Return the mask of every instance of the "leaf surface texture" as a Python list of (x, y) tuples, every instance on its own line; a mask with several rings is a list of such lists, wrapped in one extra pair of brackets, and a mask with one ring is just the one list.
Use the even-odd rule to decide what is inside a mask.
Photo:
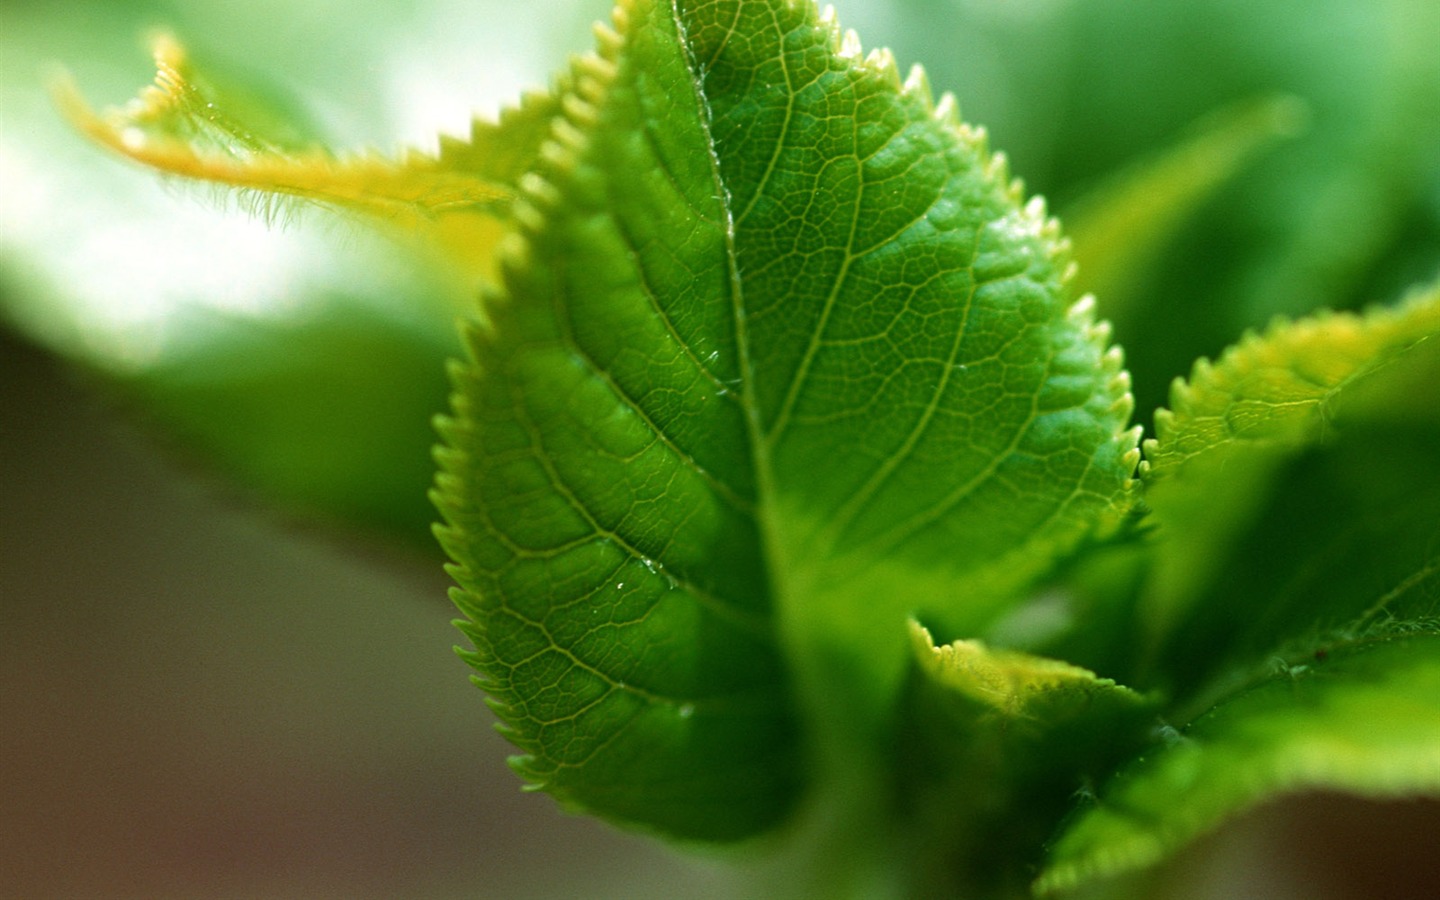
[(1109, 513), (1123, 506), (1135, 454), (1126, 377), (1086, 304), (1070, 296), (1065, 248), (1039, 203), (1028, 203), (977, 133), (957, 123), (948, 99), (937, 107), (919, 73), (903, 83), (886, 52), (861, 57), (857, 40), (803, 2), (656, 3), (623, 4), (598, 56), (576, 62), (553, 135), (514, 215), (525, 226), (506, 263), (505, 287), (471, 337), (473, 364), (461, 372), (437, 496), (483, 683), (519, 747), (521, 772), (571, 804), (676, 835), (720, 839), (747, 835), (779, 819), (802, 783), (802, 731), (822, 742), (844, 721), (862, 735), (880, 719), (907, 667), (906, 614), (925, 609), (952, 628), (977, 628)]

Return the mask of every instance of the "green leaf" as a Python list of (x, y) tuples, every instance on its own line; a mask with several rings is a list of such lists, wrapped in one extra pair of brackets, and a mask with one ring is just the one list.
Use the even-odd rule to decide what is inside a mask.
[[(1054, 889), (1148, 865), (1227, 817), (1279, 792), (1324, 788), (1379, 794), (1440, 790), (1436, 737), (1440, 570), (1440, 478), (1434, 384), (1416, 378), (1434, 370), (1440, 289), (1432, 286), (1394, 308), (1357, 315), (1326, 314), (1248, 338), (1213, 365), (1200, 364), (1190, 384), (1176, 387), (1177, 408), (1148, 452), (1147, 495), (1159, 524), (1148, 575), (1140, 593), (1145, 622), (1134, 651), (1142, 658), (1137, 667), (1118, 662), (1113, 668), (1173, 695), (1166, 715), (1182, 733), (1125, 768), (1062, 836), (1041, 887)], [(1384, 727), (1395, 717), (1407, 719), (1414, 732)], [(1427, 701), (1411, 713), (1398, 710), (1419, 697)]]
[(1157, 701), (1069, 663), (963, 640), (936, 647), (927, 630), (912, 621), (911, 634), (916, 666), (905, 696), (894, 764), (905, 839), (898, 842), (907, 856), (895, 864), (910, 875), (916, 896), (1023, 895), (1035, 855), (1077, 793), (1149, 741)]
[[(960, 86), (967, 116), (988, 126), (1030, 184), (1050, 197), (1074, 235), (1069, 203), (1138, 159), (1165, 152), (1176, 132), (1210, 111), (1280, 90), (1304, 100), (1315, 127), (1256, 159), (1214, 195), (1178, 233), (1117, 328), (1142, 412), (1164, 404), (1168, 381), (1249, 327), (1262, 326), (1276, 314), (1301, 316), (1320, 304), (1341, 310), (1397, 295), (1408, 284), (1431, 277), (1440, 240), (1440, 114), (1440, 56), (1432, 51), (1440, 25), (1440, 6), (1428, 0), (1297, 0), (1245, 5), (1225, 0), (1140, 5), (1124, 0), (1029, 4), (896, 0), (885, 5), (888, 42), (905, 57), (924, 60), (936, 83)], [(1111, 296), (1099, 293), (1100, 314), (1109, 317)], [(1091, 266), (1081, 257), (1081, 280)]]
[(1171, 409), (1156, 413), (1156, 437), (1147, 441), (1142, 475), (1152, 484), (1168, 477), (1182, 477), (1185, 469), (1205, 457), (1228, 461), (1259, 446), (1293, 446), (1322, 437), (1327, 415), (1341, 395), (1366, 376), (1386, 366), (1415, 345), (1440, 334), (1440, 288), (1438, 284), (1414, 294), (1395, 308), (1377, 307), (1364, 314), (1323, 313), (1293, 323), (1278, 321), (1263, 335), (1250, 334), (1213, 364), (1201, 359), (1187, 382), (1177, 380), (1172, 390)]
[(1277, 793), (1337, 788), (1377, 798), (1440, 793), (1440, 630), (1432, 629), (1408, 637), (1360, 641), (1328, 648), (1323, 657), (1286, 668), (1263, 683), (1217, 705), (1168, 742), (1126, 766), (1100, 793), (1097, 802), (1079, 813), (1056, 840), (1036, 889), (1046, 894), (1146, 866), (1228, 818)]
[(990, 648), (980, 641), (961, 640), (937, 647), (926, 629), (913, 621), (911, 631), (920, 671), (949, 694), (969, 706), (973, 714), (1030, 730), (1042, 730), (1077, 717), (1105, 718), (1110, 708), (1129, 709), (1146, 704), (1141, 694), (1072, 664), (1016, 651)]
[[(1160, 634), (1151, 634), (1146, 679), (1161, 679), (1189, 709), (1202, 709), (1260, 668), (1293, 654), (1307, 656), (1328, 642), (1432, 613), (1434, 591), (1440, 584), (1432, 562), (1440, 539), (1440, 474), (1434, 466), (1440, 431), (1424, 423), (1378, 424), (1343, 430), (1338, 437), (1274, 468), (1256, 514), (1214, 544), (1211, 578), (1197, 587), (1196, 600)], [(1161, 565), (1194, 549), (1165, 547), (1161, 552)]]
[(721, 840), (772, 826), (792, 807), (809, 756), (812, 779), (865, 796), (880, 731), (907, 669), (906, 617), (917, 612), (953, 633), (976, 633), (1083, 537), (1124, 508), (1135, 455), (1126, 377), (1087, 304), (1074, 302), (1059, 232), (987, 151), (982, 134), (956, 122), (950, 99), (935, 105), (919, 72), (903, 83), (887, 52), (868, 55), (810, 5), (775, 2), (623, 3), (599, 56), (576, 63), (562, 118), (515, 214), (525, 227), (506, 267), (505, 296), (492, 298), (471, 337), (473, 364), (460, 370), (437, 496), (483, 683), (523, 756), (517, 768), (569, 804), (673, 834)]
[[(1172, 391), (1172, 408), (1156, 413), (1156, 438), (1146, 442), (1141, 472), (1146, 485), (1146, 499), (1158, 527), (1176, 536), (1160, 547), (1146, 589), (1146, 613), (1153, 633), (1172, 634), (1179, 618), (1198, 604), (1198, 596), (1224, 568), (1229, 550), (1265, 510), (1282, 466), (1305, 448), (1335, 437), (1342, 411), (1370, 377), (1440, 333), (1440, 289), (1439, 285), (1417, 292), (1394, 308), (1377, 308), (1363, 314), (1325, 313), (1292, 323), (1277, 322), (1263, 335), (1249, 335), (1214, 363), (1199, 361), (1188, 383), (1177, 381)], [(1379, 393), (1434, 397), (1431, 389), (1417, 395), (1408, 383), (1395, 383)], [(1373, 390), (1367, 404), (1381, 402)]]
[[(66, 214), (36, 234), (33, 210), (14, 224), (30, 247), (37, 274), (82, 260), (102, 300), (85, 297), (74, 279), (55, 287), (40, 280), (0, 299), (0, 316), (100, 376), (176, 449), (287, 512), (347, 528), (373, 528), (433, 554), (434, 509), (424, 494), (433, 477), (431, 417), (449, 395), (445, 361), (463, 352), (454, 319), (473, 302), (473, 282), (495, 277), (494, 246), (511, 227), (508, 201), (520, 176), (533, 166), (559, 103), (552, 95), (533, 93), (493, 122), (475, 119), (468, 141), (442, 136), (438, 155), (337, 154), (321, 148), (317, 133), (256, 75), (218, 79), (215, 65), (197, 65), (174, 38), (154, 37), (157, 82), (125, 107), (96, 115), (63, 80), (58, 95), (72, 122), (106, 146), (171, 175), (211, 180), (242, 191), (242, 204), (277, 219), (279, 196), (315, 201), (381, 227), (387, 240), (349, 231), (338, 242), (305, 220), (268, 235), (262, 223), (223, 223), (224, 237), (210, 237), (203, 210), (180, 207), (162, 194), (157, 225), (143, 221), (147, 195), (124, 193), (124, 172), (63, 129), (61, 149), (79, 148), (53, 165), (67, 172), (59, 198), (38, 187), (33, 199)], [(43, 186), (46, 169), (20, 171)], [(56, 157), (54, 149), (37, 142), (36, 157)], [(294, 59), (273, 66), (288, 73)]]

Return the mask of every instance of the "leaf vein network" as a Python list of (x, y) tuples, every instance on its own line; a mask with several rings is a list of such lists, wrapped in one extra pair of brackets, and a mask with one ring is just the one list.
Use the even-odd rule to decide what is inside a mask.
[[(570, 303), (557, 302), (558, 320), (564, 323), (563, 339), (591, 376), (605, 385), (620, 403), (644, 423), (648, 430), (680, 461), (709, 485), (714, 493), (740, 512), (753, 517), (754, 503), (699, 463), (691, 453), (682, 448), (666, 430), (653, 418), (640, 401), (612, 376), (606, 368), (598, 363), (575, 335), (569, 311)], [(641, 280), (650, 303), (666, 322), (667, 328), (688, 357), (694, 360), (694, 355), (682, 340), (674, 334), (673, 327), (661, 311), (646, 278), (642, 273)], [(722, 384), (716, 394), (722, 397), (729, 396)], [(636, 265), (637, 272), (644, 267)]]
[[(969, 317), (974, 305), (978, 285), (972, 277), (966, 298), (959, 305), (961, 313), (947, 357), (942, 366), (941, 376), (936, 381), (927, 404), (899, 447), (885, 459), (860, 488), (853, 493), (833, 516), (821, 540), (823, 546), (833, 546), (848, 527), (905, 460), (912, 454), (929, 427), (949, 385), (968, 330)], [(979, 252), (980, 240), (977, 228), (969, 262), (963, 268), (972, 271)]]
[[(795, 117), (795, 104), (800, 92), (793, 82), (793, 74), (789, 66), (787, 54), (781, 52), (776, 59), (784, 76), (786, 88), (786, 109), (781, 125), (781, 130), (774, 143), (774, 148), (769, 160), (744, 208), (733, 215), (734, 226), (738, 228), (753, 210), (760, 199), (764, 195), (770, 181), (777, 169), (780, 157), (786, 146)], [(772, 7), (768, 11), (778, 31), (782, 30), (777, 14)]]
[(710, 369), (690, 345), (679, 333), (671, 316), (661, 303), (652, 278), (644, 260), (644, 256), (637, 240), (619, 217), (612, 217), (618, 233), (631, 252), (640, 286), (650, 307), (665, 328), (668, 335), (703, 376), (716, 390), (716, 396), (733, 403), (739, 403), (730, 386)]
[(864, 195), (865, 181), (863, 168), (857, 172), (858, 183), (851, 209), (849, 229), (844, 246), (845, 256), (834, 277), (803, 355), (780, 407), (765, 436), (766, 443), (772, 447), (777, 446), (790, 423), (794, 410), (816, 357), (825, 345), (824, 336), (835, 308), (848, 279), (852, 265), (859, 258), (852, 251), (859, 227), (861, 206), (860, 199)]
[(985, 467), (963, 483), (941, 497), (927, 510), (917, 513), (908, 520), (897, 523), (885, 532), (878, 535), (869, 542), (876, 554), (886, 553), (918, 532), (940, 520), (961, 504), (984, 484), (996, 475), (1002, 466), (1014, 456), (1038, 414), (1038, 396), (1032, 396), (1030, 409), (1023, 420), (1016, 424), (1009, 443), (1002, 449), (994, 454)]
[[(535, 457), (542, 467), (555, 490), (584, 521), (594, 534), (609, 540), (635, 560), (650, 567), (655, 565), (653, 558), (642, 551), (618, 530), (605, 527), (585, 502), (572, 490), (554, 464), (549, 453), (544, 450), (543, 432), (525, 411), (525, 404), (517, 396), (514, 406), (535, 447)], [(663, 577), (723, 619), (757, 634), (769, 636), (767, 623), (734, 602), (723, 599), (666, 567)], [(661, 550), (656, 556), (664, 556)]]

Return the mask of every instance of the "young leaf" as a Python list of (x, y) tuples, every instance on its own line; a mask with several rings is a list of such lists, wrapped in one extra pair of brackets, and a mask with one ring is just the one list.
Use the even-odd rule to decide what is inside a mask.
[(167, 173), (267, 195), (292, 196), (383, 218), (404, 230), (424, 229), (427, 237), (449, 248), (463, 266), (482, 273), (489, 272), (494, 243), (504, 234), (518, 178), (531, 168), (557, 108), (557, 101), (549, 95), (530, 95), (520, 109), (509, 111), (498, 124), (475, 122), (469, 142), (444, 137), (438, 157), (412, 152), (397, 160), (366, 152), (342, 157), (317, 146), (277, 137), (247, 123), (192, 65), (184, 48), (173, 37), (162, 33), (153, 39), (156, 81), (127, 106), (97, 115), (66, 80), (57, 85), (57, 97), (74, 124), (95, 141), (120, 154)]
[(1437, 690), (1437, 548), (1440, 540), (1440, 476), (1433, 462), (1438, 435), (1432, 416), (1371, 416), (1376, 402), (1433, 405), (1430, 385), (1417, 395), (1411, 373), (1390, 363), (1427, 357), (1440, 315), (1440, 290), (1431, 287), (1397, 307), (1356, 316), (1327, 314), (1248, 339), (1213, 366), (1199, 365), (1190, 385), (1176, 387), (1176, 412), (1152, 446), (1148, 496), (1161, 526), (1145, 600), (1153, 605), (1146, 681), (1161, 681), (1176, 697), (1168, 716), (1183, 729), (1181, 736), (1127, 767), (1061, 837), (1041, 886), (1050, 890), (1149, 864), (1228, 817), (1276, 793), (1318, 787), (1378, 795), (1440, 790)]
[[(1161, 679), (1186, 709), (1201, 710), (1263, 668), (1294, 655), (1305, 658), (1336, 639), (1345, 640), (1433, 615), (1440, 576), (1434, 563), (1440, 544), (1440, 473), (1435, 465), (1440, 429), (1422, 423), (1378, 424), (1344, 429), (1323, 447), (1313, 448), (1273, 469), (1257, 514), (1214, 543), (1213, 576), (1197, 588), (1196, 600), (1161, 635), (1153, 635), (1147, 680)], [(1193, 551), (1193, 547), (1160, 548), (1160, 566)]]
[(1159, 526), (1185, 538), (1161, 545), (1146, 591), (1147, 614), (1154, 631), (1169, 633), (1221, 567), (1229, 547), (1262, 511), (1277, 469), (1288, 457), (1334, 433), (1336, 416), (1348, 397), (1365, 383), (1367, 377), (1400, 359), (1409, 350), (1440, 333), (1440, 284), (1418, 292), (1394, 308), (1377, 308), (1363, 314), (1325, 313), (1292, 323), (1276, 323), (1263, 335), (1249, 335), (1214, 363), (1198, 362), (1188, 383), (1177, 381), (1172, 391), (1172, 409), (1156, 413), (1156, 437), (1145, 444), (1146, 459), (1141, 468), (1148, 503)]
[(524, 757), (519, 770), (572, 805), (683, 837), (738, 838), (778, 821), (799, 789), (799, 717), (830, 781), (842, 766), (876, 779), (866, 755), (906, 671), (906, 616), (917, 611), (951, 631), (976, 634), (1016, 593), (1124, 503), (1135, 455), (1126, 377), (1086, 303), (1073, 301), (1060, 234), (985, 148), (983, 135), (956, 122), (949, 99), (936, 106), (918, 72), (903, 84), (886, 52), (866, 56), (809, 2), (635, 3), (622, 4), (599, 57), (577, 63), (554, 135), (517, 211), (524, 237), (507, 266), (505, 289), (471, 337), (473, 365), (460, 371), (437, 497), (482, 680)]
[(1342, 789), (1373, 797), (1408, 796), (1417, 792), (1440, 793), (1440, 632), (1432, 628), (1424, 634), (1332, 647), (1323, 661), (1288, 668), (1254, 689), (1224, 701), (1182, 731), (1178, 738), (1134, 761), (1103, 789), (1096, 804), (1081, 811), (1056, 840), (1036, 889), (1049, 893), (1146, 866), (1231, 816), (1276, 793), (1320, 789)]
[(1171, 409), (1156, 413), (1156, 437), (1147, 441), (1142, 473), (1148, 483), (1183, 475), (1185, 468), (1204, 456), (1231, 459), (1235, 453), (1253, 452), (1257, 445), (1293, 445), (1313, 441), (1323, 434), (1327, 413), (1342, 394), (1367, 375), (1386, 366), (1415, 345), (1440, 334), (1440, 288), (1440, 283), (1414, 294), (1395, 308), (1375, 308), (1363, 314), (1324, 313), (1292, 323), (1278, 322), (1262, 336), (1250, 334), (1213, 364), (1203, 360), (1197, 363), (1188, 383), (1177, 380), (1172, 390)]
[(929, 894), (1002, 896), (1022, 891), (1033, 856), (1078, 791), (1149, 741), (1157, 698), (1147, 697), (1086, 670), (1058, 660), (994, 648), (967, 639), (936, 647), (927, 630), (912, 621), (911, 632), (916, 665), (906, 696), (895, 764), (902, 806), (909, 828), (903, 844), (913, 857), (903, 865)]
[(1125, 709), (1145, 706), (1144, 698), (1132, 690), (1073, 665), (1020, 652), (989, 648), (979, 641), (962, 640), (936, 647), (927, 629), (912, 621), (911, 632), (920, 671), (937, 685), (976, 710), (994, 718), (1039, 731), (1079, 716), (1105, 718), (1107, 707)]

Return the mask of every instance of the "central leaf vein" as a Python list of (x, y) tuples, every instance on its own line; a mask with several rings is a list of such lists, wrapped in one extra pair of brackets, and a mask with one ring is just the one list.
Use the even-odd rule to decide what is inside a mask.
[(696, 58), (694, 42), (690, 38), (680, 7), (680, 0), (671, 0), (670, 13), (682, 49), (715, 192), (724, 222), (723, 234), (726, 277), (733, 319), (735, 350), (740, 381), (739, 396), (743, 410), (749, 454), (760, 507), (757, 523), (761, 537), (760, 557), (764, 563), (766, 580), (773, 600), (777, 599), (778, 586), (769, 556), (773, 544), (772, 523), (766, 513), (768, 500), (773, 496), (774, 482), (770, 459), (763, 439), (754, 367), (749, 338), (744, 282), (739, 269), (736, 243), (737, 225), (732, 196), (725, 181), (713, 131), (713, 112), (706, 93), (703, 71), (713, 66), (739, 23), (742, 8), (736, 6), (734, 20), (725, 30), (709, 63), (703, 66)]

